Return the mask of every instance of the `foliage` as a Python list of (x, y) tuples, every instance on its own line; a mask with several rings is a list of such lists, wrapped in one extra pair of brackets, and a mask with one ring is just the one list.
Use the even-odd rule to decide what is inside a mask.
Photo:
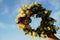
[[(24, 5), (20, 10), (19, 14), (17, 15), (16, 22), (17, 23), (19, 28), (23, 30), (25, 33), (26, 34), (28, 34), (34, 37), (38, 36), (44, 38), (47, 36), (56, 34), (56, 32), (58, 29), (59, 28), (55, 26), (54, 23), (55, 22), (57, 21), (53, 18), (51, 16), (50, 18), (51, 10), (47, 10), (47, 9), (42, 7), (42, 5), (36, 2), (34, 3), (33, 3), (29, 5)], [(36, 13), (36, 18), (41, 18), (42, 19), (40, 24), (36, 30), (31, 28), (32, 27), (28, 24), (30, 24), (32, 20), (31, 19), (32, 16), (33, 18)]]

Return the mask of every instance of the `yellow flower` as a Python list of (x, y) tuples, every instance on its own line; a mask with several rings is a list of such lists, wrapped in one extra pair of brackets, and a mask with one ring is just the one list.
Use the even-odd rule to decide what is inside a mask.
[(18, 23), (20, 21), (17, 19), (15, 19), (16, 23)]
[(31, 35), (31, 32), (28, 32), (29, 35)]
[(45, 35), (43, 34), (39, 35), (43, 38), (45, 38)]
[(47, 26), (48, 30), (52, 29), (49, 27), (48, 27)]
[(23, 29), (25, 28), (25, 25), (23, 24), (18, 24), (18, 28)]
[(29, 14), (31, 12), (28, 10), (27, 9), (26, 14)]
[(27, 10), (28, 6), (29, 5), (24, 5), (22, 9)]
[(29, 5), (28, 9), (29, 9), (35, 5), (33, 3)]
[(23, 13), (21, 13), (17, 15), (17, 18), (24, 17), (27, 15)]
[(44, 33), (44, 32), (45, 31), (41, 32)]
[(16, 18), (18, 18), (16, 19), (20, 18), (20, 14), (18, 14)]
[(24, 10), (22, 9), (20, 9), (20, 13), (24, 13)]
[(43, 12), (46, 14), (49, 12), (47, 10)]
[(34, 32), (32, 32), (32, 37), (36, 37), (37, 36), (37, 32), (32, 31)]
[(23, 13), (22, 14), (21, 12), (20, 17), (25, 17), (27, 15)]
[(30, 9), (32, 7), (30, 6), (27, 8)]

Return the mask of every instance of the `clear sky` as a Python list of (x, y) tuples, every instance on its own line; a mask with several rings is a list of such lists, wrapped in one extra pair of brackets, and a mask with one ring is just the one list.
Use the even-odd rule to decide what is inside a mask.
[[(52, 10), (51, 18), (52, 16), (55, 20), (56, 19), (55, 25), (58, 26), (60, 26), (60, 0), (0, 0), (0, 40), (47, 40), (49, 38), (43, 39), (38, 37), (34, 38), (30, 37), (32, 36), (25, 35), (23, 31), (19, 30), (16, 23), (15, 24), (15, 19), (17, 15), (19, 12), (19, 8), (20, 8), (25, 4), (31, 4), (31, 3), (36, 1), (42, 4), (43, 7), (48, 9)], [(31, 23), (32, 25), (31, 24), (32, 28), (37, 28), (38, 24), (39, 26), (39, 22), (40, 20), (38, 19), (34, 18), (31, 20), (36, 20)], [(60, 31), (59, 29), (56, 35), (59, 39), (60, 37)], [(34, 24), (34, 22), (35, 22), (35, 23)], [(38, 20), (39, 20), (39, 21), (38, 21)]]

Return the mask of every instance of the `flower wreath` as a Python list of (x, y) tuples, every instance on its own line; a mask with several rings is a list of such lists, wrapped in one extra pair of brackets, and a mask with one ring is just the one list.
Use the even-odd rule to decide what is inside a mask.
[[(20, 9), (20, 13), (18, 15), (16, 19), (16, 23), (17, 23), (19, 28), (23, 30), (25, 33), (26, 34), (28, 34), (34, 37), (38, 36), (41, 37), (45, 38), (46, 36), (53, 35), (57, 32), (55, 31), (58, 30), (58, 27), (54, 26), (56, 25), (53, 25), (55, 21), (56, 20), (50, 17), (51, 11), (52, 10), (48, 10), (42, 7), (42, 5), (36, 2), (34, 3), (33, 3), (29, 5), (25, 5)], [(36, 30), (31, 28), (32, 27), (28, 24), (30, 24), (32, 20), (31, 19), (32, 16), (33, 18), (36, 13), (36, 18), (41, 18), (42, 19), (40, 25), (39, 27), (38, 25), (38, 28)]]

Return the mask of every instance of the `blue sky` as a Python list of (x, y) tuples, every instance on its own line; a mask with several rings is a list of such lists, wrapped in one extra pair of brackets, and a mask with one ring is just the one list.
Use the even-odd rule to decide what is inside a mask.
[[(54, 20), (55, 18), (57, 22), (55, 22), (56, 27), (57, 26), (60, 26), (60, 0), (0, 0), (0, 40), (47, 40), (49, 38), (43, 39), (38, 37), (34, 38), (30, 37), (32, 36), (24, 35), (24, 32), (18, 29), (16, 22), (15, 24), (15, 19), (17, 15), (19, 12), (19, 8), (20, 8), (25, 4), (31, 4), (31, 3), (36, 1), (42, 4), (43, 7), (48, 9), (52, 10), (52, 14), (50, 16), (54, 18)], [(38, 24), (39, 26), (39, 22), (40, 20), (35, 18), (31, 19), (34, 20), (36, 20), (31, 23), (32, 24), (33, 24), (32, 26), (31, 24), (32, 28), (37, 28)], [(60, 35), (60, 30), (58, 30), (56, 35), (59, 39)], [(37, 22), (37, 23), (36, 24), (36, 22)], [(38, 21), (38, 20), (39, 20), (39, 21)]]

